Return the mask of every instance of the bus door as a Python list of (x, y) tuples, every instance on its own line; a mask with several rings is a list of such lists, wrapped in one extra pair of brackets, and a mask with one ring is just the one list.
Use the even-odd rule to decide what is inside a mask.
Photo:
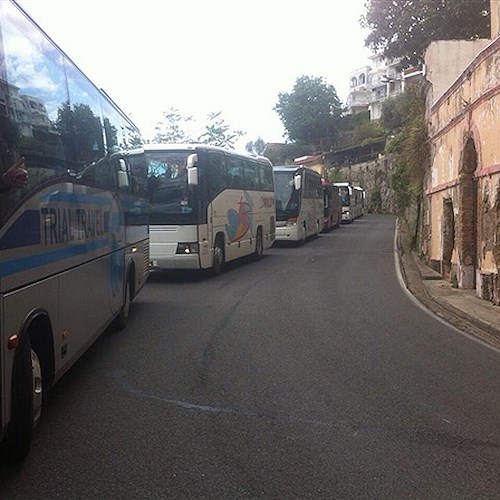
[(108, 277), (109, 297), (110, 307), (113, 313), (117, 313), (122, 307), (124, 303), (125, 281), (126, 270), (125, 265), (125, 228), (126, 222), (124, 219), (128, 210), (125, 194), (129, 188), (129, 174), (126, 163), (123, 159), (114, 158), (110, 161), (108, 166), (110, 178), (112, 183), (118, 186), (118, 193), (113, 194), (113, 201), (110, 212), (108, 216), (108, 249), (110, 252), (108, 259)]
[(198, 230), (200, 245), (200, 264), (202, 268), (210, 268), (213, 264), (213, 251), (217, 234), (221, 233), (225, 234), (225, 224), (226, 214), (223, 209), (222, 203), (223, 193), (226, 188), (226, 166), (225, 157), (222, 152), (214, 151), (205, 151), (199, 153), (199, 162), (198, 170), (200, 174), (200, 180), (199, 191), (202, 195), (203, 201), (201, 205), (205, 217), (201, 219)]

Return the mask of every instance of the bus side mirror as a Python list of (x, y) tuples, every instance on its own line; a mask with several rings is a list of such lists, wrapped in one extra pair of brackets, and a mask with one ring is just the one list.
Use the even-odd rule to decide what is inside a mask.
[(187, 170), (187, 179), (188, 185), (198, 185), (198, 170), (196, 166), (192, 166), (194, 167), (189, 167)]
[(198, 162), (198, 155), (196, 154), (192, 154), (188, 156), (187, 161), (187, 165), (186, 165), (188, 169), (192, 167), (196, 167)]
[(118, 181), (118, 184), (119, 188), (124, 189), (128, 189), (129, 187), (129, 178), (127, 170), (127, 166), (126, 162), (122, 159), (119, 159)]
[(187, 170), (187, 179), (188, 185), (198, 185), (198, 169), (197, 171), (198, 155), (195, 153), (189, 155), (186, 162)]
[(294, 187), (297, 191), (301, 189), (301, 181), (302, 179), (300, 175), (296, 175), (294, 178)]

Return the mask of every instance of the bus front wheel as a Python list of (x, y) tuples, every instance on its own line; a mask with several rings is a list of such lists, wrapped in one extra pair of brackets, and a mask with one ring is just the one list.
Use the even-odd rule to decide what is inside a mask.
[(11, 418), (5, 440), (5, 449), (8, 461), (15, 463), (19, 463), (28, 455), (31, 445), (33, 429), (41, 416), (43, 404), (43, 391), (42, 368), (39, 356), (31, 346), (29, 336), (27, 333), (25, 338), (21, 340), (14, 364), (12, 389)]
[(217, 236), (215, 243), (214, 250), (213, 261), (212, 274), (215, 276), (221, 274), (223, 270), (225, 262), (224, 248), (224, 244), (222, 236)]
[(264, 251), (264, 247), (262, 229), (260, 226), (257, 231), (256, 242), (255, 250), (254, 255), (254, 260), (258, 261), (262, 259)]

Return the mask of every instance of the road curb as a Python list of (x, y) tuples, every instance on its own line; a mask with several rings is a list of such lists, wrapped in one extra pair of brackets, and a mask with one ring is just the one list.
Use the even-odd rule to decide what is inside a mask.
[[(405, 286), (410, 293), (426, 308), (443, 320), (458, 329), (472, 336), (491, 347), (500, 350), (500, 329), (494, 325), (486, 322), (466, 311), (457, 308), (430, 291), (431, 287), (425, 284), (427, 280), (436, 284), (438, 280), (443, 281), (440, 275), (421, 262), (415, 254), (407, 249), (402, 236), (401, 226), (398, 220), (396, 228), (397, 232), (396, 243), (399, 265)], [(500, 324), (500, 308), (499, 310), (499, 326)], [(474, 297), (469, 300), (476, 300)]]

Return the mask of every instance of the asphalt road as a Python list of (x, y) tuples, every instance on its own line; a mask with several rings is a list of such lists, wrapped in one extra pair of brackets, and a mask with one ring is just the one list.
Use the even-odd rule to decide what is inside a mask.
[(271, 248), (261, 262), (242, 261), (214, 280), (175, 274), (153, 275), (134, 304), (129, 326), (121, 333), (105, 333), (69, 373), (54, 388), (44, 420), (37, 429), (32, 451), (22, 469), (0, 471), (0, 498), (333, 498), (500, 498), (500, 354), (460, 334), (419, 307), (401, 287), (395, 268), (394, 217), (367, 216), (298, 247)]

